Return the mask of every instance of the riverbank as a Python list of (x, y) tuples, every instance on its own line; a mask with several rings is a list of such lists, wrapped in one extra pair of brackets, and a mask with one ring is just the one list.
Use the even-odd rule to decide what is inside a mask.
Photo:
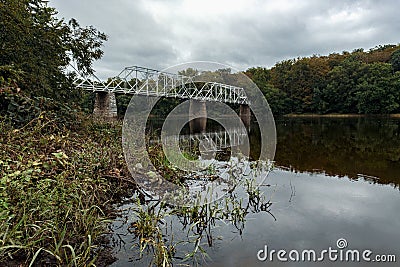
[(108, 224), (115, 215), (113, 205), (135, 189), (134, 181), (129, 178), (121, 146), (121, 123), (115, 123), (96, 121), (89, 116), (76, 112), (72, 112), (69, 124), (58, 121), (59, 115), (52, 111), (42, 111), (39, 115), (21, 127), (13, 126), (12, 122), (3, 117), (0, 123), (0, 169), (1, 173), (0, 190), (0, 266), (27, 266), (31, 264), (38, 266), (48, 265), (88, 266), (93, 263), (99, 266), (105, 266), (113, 261), (107, 245)]

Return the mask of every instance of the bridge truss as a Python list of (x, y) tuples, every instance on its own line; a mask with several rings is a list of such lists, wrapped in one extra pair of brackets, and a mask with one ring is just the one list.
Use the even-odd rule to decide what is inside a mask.
[(200, 80), (196, 76), (192, 77), (160, 71), (152, 69), (136, 66), (124, 68), (117, 76), (107, 81), (103, 81), (93, 74), (88, 76), (81, 74), (75, 69), (77, 76), (74, 82), (74, 87), (95, 92), (121, 93), (125, 94), (151, 96), (164, 97), (172, 97), (186, 99), (193, 99), (203, 101), (211, 101), (240, 104), (249, 104), (244, 88), (215, 82), (204, 82)]

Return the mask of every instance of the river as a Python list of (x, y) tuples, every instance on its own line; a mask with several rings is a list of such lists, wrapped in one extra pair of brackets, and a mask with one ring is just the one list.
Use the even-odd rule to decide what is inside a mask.
[[(260, 189), (263, 194), (270, 202), (269, 212), (249, 210), (244, 224), (240, 226), (218, 222), (207, 230), (212, 239), (211, 245), (206, 239), (202, 239), (202, 247), (209, 256), (197, 259), (198, 265), (217, 266), (320, 266), (319, 257), (324, 256), (323, 265), (365, 266), (365, 260), (375, 261), (378, 255), (382, 259), (393, 260), (392, 254), (400, 261), (400, 135), (400, 119), (377, 117), (339, 118), (318, 118), (276, 118), (277, 142), (275, 166)], [(128, 229), (132, 219), (131, 202), (128, 200), (120, 206), (121, 214), (112, 224), (114, 253), (118, 260), (111, 266), (147, 266), (151, 260), (145, 256), (140, 258), (137, 251), (137, 241), (134, 236)], [(177, 216), (168, 216), (163, 223), (168, 226), (164, 238), (178, 244), (180, 239), (188, 239), (184, 226)], [(346, 262), (345, 258), (331, 259), (321, 251), (330, 249), (344, 252), (357, 250), (361, 254), (366, 251), (371, 251), (369, 256), (359, 262), (351, 260)], [(257, 127), (252, 127), (250, 133), (251, 157), (256, 159), (259, 139)], [(186, 251), (190, 251), (190, 244), (178, 245), (173, 264), (180, 265)], [(296, 260), (296, 250), (300, 254), (305, 251), (313, 250), (316, 254), (316, 260), (312, 262)], [(273, 252), (272, 257), (265, 258), (265, 252), (269, 252), (283, 250), (281, 260)], [(379, 266), (397, 266), (398, 263), (387, 262)], [(376, 261), (368, 264), (378, 266)], [(192, 266), (193, 261), (185, 262)]]

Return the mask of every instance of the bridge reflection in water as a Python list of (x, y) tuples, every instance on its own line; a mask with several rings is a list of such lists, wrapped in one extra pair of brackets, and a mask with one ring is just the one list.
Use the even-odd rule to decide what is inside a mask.
[[(212, 131), (203, 133), (180, 135), (166, 136), (165, 140), (167, 143), (174, 142), (172, 143), (179, 142), (180, 148), (186, 151), (193, 151), (194, 147), (199, 144), (202, 143), (212, 144), (212, 146), (204, 147), (204, 152), (219, 152), (225, 149), (239, 146), (244, 144), (248, 134), (244, 128), (233, 128), (231, 129)], [(151, 144), (162, 144), (161, 137), (160, 137), (149, 140)]]

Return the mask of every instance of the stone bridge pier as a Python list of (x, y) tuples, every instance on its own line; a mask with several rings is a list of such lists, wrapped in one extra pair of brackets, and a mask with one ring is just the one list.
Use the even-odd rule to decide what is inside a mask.
[(94, 108), (93, 115), (96, 117), (107, 120), (113, 120), (117, 119), (117, 106), (115, 93), (101, 92), (97, 92), (96, 94)]
[(248, 130), (250, 129), (251, 115), (251, 110), (249, 106), (249, 105), (244, 104), (240, 104), (239, 113), (239, 115), (244, 125)]
[[(206, 131), (207, 117), (206, 101), (192, 100), (190, 100), (189, 113), (189, 122), (190, 132), (193, 133), (202, 133)], [(199, 118), (194, 118), (197, 117)]]
[[(202, 133), (206, 131), (207, 117), (206, 101), (190, 100), (189, 115), (189, 124), (191, 133)], [(248, 104), (241, 104), (240, 106), (239, 115), (246, 129), (250, 130), (251, 114), (251, 110)]]

